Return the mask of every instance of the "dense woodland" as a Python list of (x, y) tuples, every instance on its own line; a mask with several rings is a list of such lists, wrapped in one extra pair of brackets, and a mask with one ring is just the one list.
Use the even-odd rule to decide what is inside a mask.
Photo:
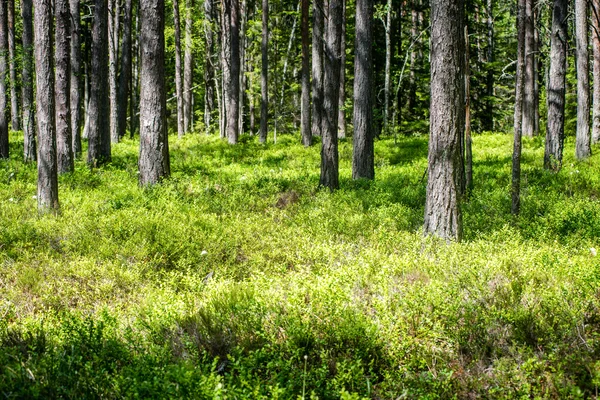
[(8, 398), (154, 397), (209, 398), (597, 398), (600, 379), (600, 283), (596, 249), (600, 244), (600, 160), (592, 151), (600, 140), (600, 2), (596, 0), (312, 0), (0, 0), (0, 392)]

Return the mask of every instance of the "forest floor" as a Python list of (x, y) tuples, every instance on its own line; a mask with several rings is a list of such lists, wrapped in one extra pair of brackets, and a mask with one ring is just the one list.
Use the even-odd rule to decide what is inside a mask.
[(464, 242), (450, 245), (421, 235), (426, 182), (427, 144), (426, 136), (376, 141), (376, 181), (351, 181), (351, 140), (340, 141), (340, 191), (318, 190), (320, 144), (305, 150), (296, 136), (282, 136), (277, 144), (258, 145), (256, 138), (244, 136), (238, 146), (230, 146), (217, 138), (191, 135), (181, 140), (171, 137), (172, 178), (146, 191), (137, 187), (137, 142), (127, 140), (113, 147), (113, 163), (91, 171), (79, 160), (74, 173), (59, 177), (61, 215), (38, 215), (36, 207), (36, 166), (23, 164), (21, 136), (13, 132), (10, 161), (0, 161), (0, 397), (13, 398), (298, 398), (343, 399), (450, 398), (589, 398), (597, 395), (600, 379), (600, 257), (600, 166), (599, 147), (589, 162), (573, 162), (573, 139), (567, 140), (563, 170), (555, 175), (542, 170), (543, 138), (524, 139), (522, 215), (516, 219), (510, 215), (511, 135), (474, 135), (474, 191), (464, 207)]

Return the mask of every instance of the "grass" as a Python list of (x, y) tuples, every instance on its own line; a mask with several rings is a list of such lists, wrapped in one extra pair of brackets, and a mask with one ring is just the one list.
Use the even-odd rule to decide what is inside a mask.
[(240, 145), (230, 146), (216, 138), (194, 135), (171, 142), (172, 178), (146, 191), (137, 187), (137, 142), (127, 140), (113, 147), (113, 163), (92, 171), (79, 161), (74, 173), (60, 177), (61, 215), (38, 215), (36, 208), (36, 167), (21, 163), (22, 141), (15, 132), (11, 137), (11, 160), (0, 162), (0, 394), (7, 398), (282, 398), (359, 399), (492, 397), (497, 398), (589, 398), (597, 396), (600, 375), (600, 264), (592, 249), (600, 249), (600, 156), (581, 163), (573, 161), (573, 140), (567, 140), (564, 169), (555, 175), (542, 171), (543, 139), (524, 139), (522, 216), (510, 216), (510, 135), (475, 135), (474, 140), (474, 193), (464, 208), (464, 243), (449, 245), (421, 235), (426, 179), (426, 137), (378, 140), (376, 144), (376, 181), (351, 181), (351, 141), (340, 142), (340, 191), (317, 190), (320, 146), (304, 149), (296, 137), (282, 136), (277, 144), (259, 145), (255, 138), (244, 136)]

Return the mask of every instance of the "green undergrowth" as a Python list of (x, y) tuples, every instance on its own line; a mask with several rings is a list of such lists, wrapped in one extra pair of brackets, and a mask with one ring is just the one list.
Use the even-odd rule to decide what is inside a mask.
[(581, 163), (573, 161), (573, 140), (567, 142), (563, 171), (555, 175), (542, 170), (543, 139), (524, 139), (522, 213), (517, 219), (510, 215), (511, 136), (498, 134), (474, 135), (474, 191), (464, 207), (464, 242), (450, 245), (421, 235), (426, 181), (427, 139), (419, 136), (376, 141), (376, 181), (351, 181), (351, 140), (340, 141), (340, 191), (319, 190), (319, 145), (304, 149), (293, 136), (281, 136), (277, 144), (260, 145), (255, 138), (244, 136), (238, 146), (230, 146), (217, 138), (191, 135), (181, 140), (171, 137), (172, 177), (154, 188), (142, 189), (137, 186), (137, 143), (129, 140), (114, 146), (112, 163), (91, 171), (79, 160), (73, 173), (59, 177), (61, 214), (39, 216), (36, 209), (36, 166), (21, 163), (22, 140), (13, 132), (10, 161), (0, 161), (0, 398), (281, 398), (357, 399), (438, 398), (588, 398), (596, 396), (600, 382), (600, 264), (595, 249), (600, 250), (600, 156)]

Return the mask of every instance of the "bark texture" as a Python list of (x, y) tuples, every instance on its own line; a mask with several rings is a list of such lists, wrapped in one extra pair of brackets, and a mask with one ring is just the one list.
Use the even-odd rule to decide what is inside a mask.
[(600, 142), (600, 0), (592, 0), (591, 3), (592, 11), (591, 16), (592, 28), (593, 68), (593, 97), (592, 101), (593, 105), (592, 134), (592, 143), (596, 144)]
[(518, 4), (517, 19), (517, 33), (518, 37), (516, 81), (514, 117), (514, 141), (512, 161), (512, 176), (511, 195), (512, 199), (511, 210), (512, 215), (517, 215), (520, 210), (520, 181), (521, 161), (523, 112), (524, 105), (523, 101), (525, 81), (525, 74), (526, 30), (526, 2), (529, 0), (519, 0)]
[(302, 0), (301, 7), (301, 31), (302, 53), (302, 59), (301, 110), (301, 130), (302, 144), (307, 147), (312, 145), (312, 135), (310, 123), (311, 119), (310, 112), (310, 87), (309, 32), (309, 0)]
[(88, 128), (88, 153), (87, 164), (93, 167), (109, 161), (111, 157), (109, 97), (108, 86), (108, 57), (107, 0), (95, 0), (91, 34), (91, 49), (89, 101), (88, 108), (89, 123)]
[(35, 0), (34, 30), (35, 42), (36, 93), (38, 145), (38, 161), (37, 166), (38, 170), (37, 193), (38, 209), (42, 212), (59, 209), (58, 193), (55, 120), (54, 85), (54, 78), (52, 45), (52, 7), (51, 0)]
[(111, 143), (119, 143), (118, 125), (117, 121), (118, 109), (117, 86), (117, 73), (118, 51), (119, 22), (118, 15), (118, 0), (108, 0), (108, 55), (109, 59), (108, 74), (109, 96), (110, 139)]
[(463, 169), (463, 158), (461, 150), (465, 126), (464, 103), (465, 99), (464, 62), (464, 5), (462, 0), (431, 0), (431, 85), (430, 132), (428, 162), (428, 178), (426, 196), (424, 227), (425, 234), (433, 234), (448, 241), (461, 239), (462, 231), (462, 219), (460, 203), (460, 191)]
[(313, 20), (312, 43), (312, 135), (321, 137), (321, 133), (323, 117), (323, 49), (324, 25), (324, 8), (323, 0), (314, 0), (313, 5)]
[[(215, 68), (214, 63), (215, 43), (213, 31), (213, 26), (215, 17), (213, 0), (204, 0), (204, 11), (205, 17), (204, 30), (206, 41), (206, 60), (204, 72), (205, 92), (205, 104), (204, 121), (207, 135), (211, 131), (212, 115), (215, 108), (215, 103), (216, 89)], [(222, 43), (222, 48), (224, 48), (226, 44)], [(220, 127), (222, 123), (220, 119), (219, 123)]]
[(22, 73), (23, 132), (24, 136), (24, 162), (37, 161), (36, 147), (34, 97), (33, 90), (34, 69), (33, 50), (33, 29), (32, 0), (21, 0), (21, 10), (23, 22), (22, 41), (23, 48), (22, 59), (23, 66)]
[[(127, 127), (127, 113), (129, 105), (129, 98), (131, 89), (132, 49), (132, 0), (124, 0), (123, 21), (123, 26), (121, 48), (120, 71), (118, 89), (119, 97), (118, 95), (117, 125), (118, 135), (120, 138), (125, 136)], [(130, 118), (135, 119), (134, 114)]]
[(373, 0), (357, 0), (356, 7), (356, 24), (354, 76), (354, 102), (353, 121), (354, 129), (352, 175), (353, 179), (374, 179), (373, 114), (373, 107), (371, 89), (373, 85), (372, 58), (373, 34), (372, 30), (373, 10)]
[(564, 137), (565, 107), (565, 90), (567, 43), (568, 38), (567, 29), (567, 0), (554, 0), (553, 5), (551, 39), (550, 60), (550, 67), (547, 85), (547, 107), (548, 111), (546, 135), (544, 161), (544, 168), (556, 172), (560, 171), (562, 164)]
[(525, 57), (524, 80), (523, 86), (524, 92), (522, 100), (523, 104), (522, 109), (522, 135), (533, 138), (535, 129), (535, 112), (534, 108), (535, 100), (535, 57), (534, 34), (534, 0), (525, 0), (525, 19), (524, 23), (525, 35)]
[(327, 187), (332, 191), (339, 188), (339, 163), (337, 131), (338, 127), (339, 90), (341, 55), (341, 49), (343, 14), (343, 5), (342, 0), (329, 0), (328, 7), (327, 37), (324, 64), (324, 105), (321, 158), (321, 167), (320, 186)]
[(343, 5), (341, 43), (340, 53), (341, 51), (340, 67), (338, 112), (338, 138), (345, 138), (346, 136), (345, 102), (346, 98), (345, 81), (346, 57), (346, 0), (342, 0)]
[(8, 31), (7, 16), (8, 12), (6, 0), (2, 0), (0, 3), (0, 159), (9, 157), (9, 137), (7, 105), (8, 97), (8, 88), (6, 84), (8, 71)]
[(228, 49), (225, 62), (229, 65), (223, 70), (228, 73), (224, 78), (225, 112), (225, 131), (229, 144), (237, 144), (239, 132), (239, 95), (240, 53), (240, 39), (239, 35), (240, 9), (239, 0), (224, 0), (224, 15), (223, 28), (227, 30), (228, 36)]
[(265, 143), (267, 138), (268, 120), (268, 33), (268, 0), (262, 0), (262, 28), (261, 51), (261, 118), (259, 136), (259, 140), (261, 143)]
[(57, 157), (57, 166), (59, 174), (72, 172), (74, 168), (71, 127), (70, 90), (70, 50), (70, 39), (71, 35), (70, 30), (70, 12), (68, 0), (54, 0), (55, 18), (56, 27), (55, 30), (55, 85), (56, 135)]
[(140, 0), (140, 61), (141, 65), (140, 74), (140, 145), (139, 168), (139, 182), (141, 186), (154, 185), (170, 175), (170, 165), (166, 118), (166, 96), (164, 75), (164, 0)]
[(184, 102), (183, 106), (184, 110), (184, 128), (186, 133), (193, 131), (193, 112), (192, 108), (193, 102), (193, 63), (192, 40), (192, 28), (193, 26), (192, 11), (194, 4), (193, 0), (186, 0), (185, 33), (184, 49), (183, 86), (183, 98)]
[(81, 50), (81, 36), (80, 11), (80, 4), (79, 0), (69, 0), (70, 12), (71, 29), (70, 52), (70, 97), (71, 119), (72, 150), (75, 157), (79, 157), (82, 151), (81, 142), (82, 106), (83, 88)]
[(8, 21), (8, 39), (9, 61), (10, 88), (11, 106), (11, 122), (12, 130), (20, 130), (19, 103), (17, 92), (17, 73), (16, 58), (15, 37), (14, 0), (7, 0), (8, 6), (7, 13)]
[(176, 94), (176, 112), (178, 137), (183, 137), (185, 133), (184, 119), (183, 84), (182, 55), (181, 57), (181, 32), (180, 25), (179, 4), (178, 0), (172, 0), (173, 7), (175, 46), (175, 72)]
[(587, 0), (575, 0), (575, 16), (576, 38), (577, 86), (577, 125), (575, 154), (577, 159), (585, 159), (591, 155), (590, 116), (589, 70), (588, 31), (588, 4)]

